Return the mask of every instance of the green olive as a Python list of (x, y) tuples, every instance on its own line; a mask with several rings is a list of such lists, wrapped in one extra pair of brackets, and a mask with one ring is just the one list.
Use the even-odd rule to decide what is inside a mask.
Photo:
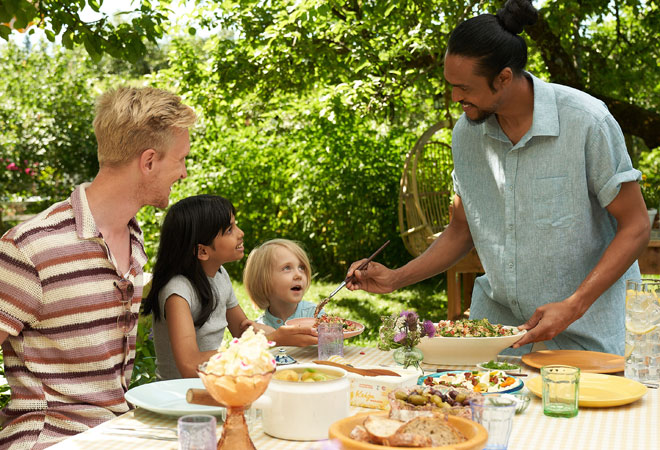
[(433, 395), (431, 398), (431, 399), (436, 406), (441, 407), (442, 407), (443, 403), (444, 403), (441, 397), (437, 395)]
[(408, 397), (408, 402), (413, 404), (416, 405), (425, 405), (428, 401), (426, 397), (422, 395), (417, 394), (413, 394)]
[(461, 403), (466, 400), (467, 396), (465, 393), (460, 393), (456, 395), (455, 400), (457, 403)]
[(395, 391), (394, 395), (396, 399), (402, 400), (406, 401), (408, 399), (408, 395), (403, 391), (402, 391), (398, 390), (400, 391)]

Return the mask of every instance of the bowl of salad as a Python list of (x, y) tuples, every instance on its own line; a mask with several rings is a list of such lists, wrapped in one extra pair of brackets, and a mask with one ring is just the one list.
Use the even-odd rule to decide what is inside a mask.
[(505, 371), (508, 373), (521, 373), (521, 366), (516, 364), (511, 363), (504, 361), (488, 360), (490, 361), (484, 361), (476, 364), (477, 368), (483, 371), (496, 370)]
[(514, 326), (507, 326), (496, 324), (491, 324), (487, 319), (473, 320), (463, 319), (457, 321), (445, 320), (436, 323), (436, 332), (434, 337), (423, 337), (417, 347), (424, 355), (424, 362), (431, 364), (452, 365), (475, 365), (484, 361), (497, 360), (497, 355), (503, 350), (509, 347), (523, 337), (527, 330), (520, 330)]
[(341, 318), (336, 316), (323, 315), (315, 319), (311, 317), (309, 318), (301, 318), (291, 319), (286, 322), (287, 325), (306, 327), (311, 327), (314, 329), (318, 328), (319, 323), (336, 323), (338, 322), (343, 324), (343, 334), (344, 340), (360, 334), (364, 331), (364, 325), (348, 319)]

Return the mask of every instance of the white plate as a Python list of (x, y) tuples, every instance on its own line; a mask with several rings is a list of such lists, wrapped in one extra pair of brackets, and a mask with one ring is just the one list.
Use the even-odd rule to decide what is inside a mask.
[(225, 413), (225, 408), (191, 404), (186, 401), (186, 393), (190, 388), (205, 389), (201, 379), (190, 378), (155, 382), (135, 387), (128, 390), (125, 395), (126, 400), (133, 405), (161, 414), (173, 416), (180, 416), (190, 414), (202, 414), (221, 415)]
[[(423, 361), (430, 364), (451, 365), (475, 365), (483, 361), (496, 360), (499, 353), (510, 346), (523, 337), (527, 330), (523, 330), (516, 334), (511, 336), (483, 337), (448, 337), (436, 336), (431, 338), (427, 337), (423, 337), (417, 347), (421, 350), (424, 355)], [(513, 327), (507, 326), (506, 328), (518, 329)]]
[[(419, 385), (426, 386), (424, 382), (425, 379), (430, 377), (436, 382), (440, 378), (446, 375), (454, 375), (459, 376), (467, 372), (475, 372), (468, 370), (461, 370), (459, 371), (449, 371), (437, 373), (433, 373), (419, 377), (417, 384)], [(501, 393), (506, 393), (519, 391), (524, 385), (523, 381), (515, 376), (511, 376), (515, 381), (513, 384), (503, 388), (493, 390), (488, 392), (484, 392), (483, 394)], [(458, 387), (473, 390), (472, 386), (466, 385)], [(494, 370), (490, 370), (485, 372), (478, 372), (481, 377), (486, 373), (490, 373)], [(440, 384), (437, 384), (433, 386), (445, 386), (450, 388), (452, 387)]]

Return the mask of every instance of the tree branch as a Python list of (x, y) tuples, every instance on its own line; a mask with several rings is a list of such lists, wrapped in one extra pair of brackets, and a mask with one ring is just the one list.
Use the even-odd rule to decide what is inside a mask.
[(625, 101), (613, 98), (585, 88), (580, 79), (578, 71), (573, 62), (572, 58), (562, 46), (559, 38), (554, 34), (545, 18), (547, 11), (544, 7), (539, 12), (539, 17), (536, 24), (526, 28), (527, 33), (536, 44), (550, 73), (550, 77), (553, 82), (569, 86), (586, 92), (604, 102), (621, 127), (624, 133), (641, 137), (649, 148), (660, 147), (660, 114)]

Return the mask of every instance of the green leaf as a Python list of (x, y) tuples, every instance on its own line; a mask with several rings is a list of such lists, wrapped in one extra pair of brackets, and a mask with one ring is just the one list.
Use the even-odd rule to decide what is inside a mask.
[(188, 34), (192, 35), (192, 36), (196, 35), (197, 31), (198, 30), (194, 27), (188, 27)]
[(74, 48), (73, 47), (73, 40), (74, 34), (71, 30), (70, 32), (68, 29), (62, 34), (62, 44), (65, 48), (70, 49)]

